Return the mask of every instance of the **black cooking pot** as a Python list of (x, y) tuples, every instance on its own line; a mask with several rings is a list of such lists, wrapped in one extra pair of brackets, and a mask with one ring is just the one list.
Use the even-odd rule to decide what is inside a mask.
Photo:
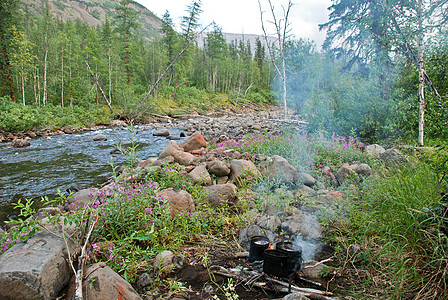
[(288, 256), (288, 270), (291, 275), (300, 271), (302, 266), (302, 248), (299, 246), (294, 246), (294, 244), (290, 242), (280, 242), (276, 244), (276, 250), (281, 251), (279, 252), (283, 253)]
[(268, 275), (277, 277), (281, 278), (286, 277), (290, 274), (289, 269), (289, 256), (283, 251), (267, 249), (264, 253), (263, 272)]
[(261, 261), (264, 259), (264, 252), (269, 246), (270, 241), (267, 237), (263, 236), (255, 236), (250, 239), (250, 244), (249, 255), (248, 259), (250, 262)]

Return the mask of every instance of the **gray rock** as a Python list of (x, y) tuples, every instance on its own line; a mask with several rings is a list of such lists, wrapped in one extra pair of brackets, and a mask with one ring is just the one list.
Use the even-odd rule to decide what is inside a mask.
[(372, 170), (370, 166), (364, 163), (362, 163), (357, 165), (353, 168), (356, 173), (363, 176), (370, 176), (372, 174)]
[(96, 196), (98, 191), (98, 189), (84, 189), (77, 192), (70, 198), (68, 200), (64, 205), (64, 209), (67, 210), (74, 210), (78, 208), (82, 208), (83, 207), (93, 200)]
[(154, 281), (150, 276), (148, 273), (143, 273), (138, 279), (136, 284), (139, 289), (143, 289), (145, 288), (154, 282)]
[(246, 160), (245, 160), (236, 159), (231, 161), (230, 166), (231, 169), (230, 178), (238, 184), (240, 183), (240, 181), (245, 179), (250, 181), (251, 180), (255, 179), (260, 174), (257, 168), (253, 162)]
[(371, 144), (373, 145), (369, 145), (364, 148), (365, 153), (369, 154), (370, 155), (375, 155), (377, 156), (385, 152), (386, 150), (381, 146), (377, 144)]
[(269, 161), (267, 167), (267, 172), (270, 177), (274, 180), (279, 181), (283, 183), (295, 183), (298, 179), (298, 174), (297, 169), (290, 164), (286, 159), (282, 157), (277, 155), (273, 155)]
[(235, 194), (237, 189), (236, 185), (230, 184), (217, 184), (219, 185), (214, 185), (204, 188), (207, 194), (206, 199), (210, 205), (214, 208), (218, 207), (222, 207), (226, 205), (235, 205), (237, 202), (237, 198)]
[(83, 291), (85, 291), (85, 298), (91, 300), (117, 299), (136, 300), (140, 300), (141, 298), (131, 285), (119, 275), (103, 263), (96, 263), (87, 268), (84, 273), (85, 279), (83, 282)]
[(211, 185), (211, 178), (209, 173), (204, 165), (200, 165), (196, 167), (187, 175), (193, 180), (193, 181), (201, 184), (202, 185)]
[(316, 240), (322, 238), (322, 230), (321, 226), (315, 217), (311, 216), (313, 215), (306, 214), (298, 210), (293, 216), (288, 217), (282, 222), (281, 226), (284, 231), (288, 232), (288, 234), (293, 235), (301, 236), (307, 240), (312, 239)]
[(94, 141), (106, 141), (107, 139), (107, 138), (103, 133), (102, 135), (101, 133), (96, 135), (91, 139)]
[(337, 172), (336, 175), (336, 177), (341, 184), (345, 183), (348, 177), (351, 176), (357, 177), (356, 172), (347, 164), (343, 164)]
[(307, 278), (314, 280), (318, 279), (322, 279), (323, 271), (328, 269), (330, 267), (324, 264), (320, 264), (314, 267), (306, 268), (304, 267), (309, 266), (313, 266), (317, 264), (319, 262), (315, 261), (307, 261), (303, 266), (301, 273)]
[(169, 250), (165, 250), (160, 253), (155, 257), (154, 264), (154, 270), (160, 274), (162, 278), (172, 272), (174, 268), (174, 264), (173, 262), (174, 258), (174, 254), (170, 251)]
[(182, 212), (189, 212), (191, 213), (195, 211), (195, 205), (192, 197), (187, 191), (181, 190), (177, 191), (171, 188), (163, 190), (160, 193), (171, 207), (171, 216), (173, 217), (177, 215)]
[(316, 182), (316, 179), (312, 176), (310, 174), (304, 173), (299, 173), (298, 175), (298, 179), (300, 182), (301, 180), (303, 184), (309, 187), (313, 187)]
[(163, 128), (161, 128), (153, 132), (153, 136), (161, 136), (166, 137), (170, 135), (170, 133), (167, 129)]
[(230, 171), (230, 166), (228, 163), (218, 160), (212, 160), (214, 161), (207, 162), (207, 168), (211, 174), (215, 175), (218, 177), (228, 176), (230, 174), (231, 170)]
[(265, 234), (265, 232), (260, 226), (252, 224), (245, 228), (241, 230), (240, 229), (238, 242), (244, 249), (249, 250), (249, 245), (251, 237), (263, 235)]
[(304, 293), (297, 292), (288, 295), (282, 298), (282, 300), (308, 300), (311, 298), (306, 297), (304, 294)]
[(392, 167), (401, 165), (405, 164), (409, 162), (409, 156), (403, 154), (398, 150), (393, 148), (385, 151), (384, 153), (380, 154), (380, 159), (384, 162), (387, 167)]
[[(58, 294), (70, 279), (71, 271), (67, 262), (67, 251), (64, 239), (47, 232), (42, 231), (37, 233), (32, 237), (15, 245), (0, 256), (0, 299), (25, 299), (29, 300), (40, 299), (56, 299)], [(76, 251), (75, 243), (68, 237), (67, 242), (70, 248), (70, 253), (74, 254)], [(58, 235), (62, 235), (62, 232), (54, 232)]]

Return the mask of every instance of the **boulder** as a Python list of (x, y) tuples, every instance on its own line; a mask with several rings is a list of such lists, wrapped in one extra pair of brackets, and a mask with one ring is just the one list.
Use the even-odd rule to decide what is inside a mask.
[(83, 294), (85, 299), (94, 300), (115, 299), (138, 300), (142, 299), (129, 283), (109, 267), (103, 263), (97, 263), (88, 267), (84, 272), (83, 289)]
[(369, 176), (372, 174), (372, 170), (370, 166), (364, 163), (360, 163), (362, 164), (358, 164), (351, 166), (354, 171), (358, 174), (364, 176)]
[(25, 133), (31, 138), (35, 138), (36, 136), (36, 135), (33, 131), (29, 130)]
[(371, 144), (373, 145), (369, 145), (364, 148), (364, 152), (370, 155), (375, 155), (377, 156), (385, 152), (386, 150), (381, 146), (377, 144)]
[[(322, 279), (322, 274), (325, 269), (329, 269), (329, 267), (328, 266), (324, 264), (320, 264), (316, 261), (311, 260), (304, 263), (301, 272), (305, 277), (314, 280), (318, 279)], [(311, 266), (315, 266), (316, 267), (311, 267)], [(309, 268), (304, 268), (307, 267)]]
[(180, 151), (175, 153), (174, 153), (173, 157), (175, 162), (180, 163), (178, 164), (186, 166), (190, 165), (195, 164), (198, 162), (198, 158), (192, 154), (187, 152)]
[(74, 210), (86, 206), (89, 202), (93, 200), (97, 194), (98, 190), (96, 189), (83, 189), (73, 194), (73, 196), (69, 198), (65, 204), (64, 205), (64, 209), (67, 210)]
[(226, 205), (235, 205), (237, 202), (237, 198), (235, 194), (237, 189), (236, 185), (230, 184), (217, 184), (219, 185), (214, 185), (204, 188), (207, 194), (206, 199), (210, 204), (213, 208), (218, 207), (222, 207)]
[(343, 164), (337, 172), (336, 175), (337, 180), (342, 184), (345, 183), (346, 179), (350, 176), (352, 176), (356, 175), (356, 172), (347, 164)]
[(22, 139), (16, 139), (9, 143), (8, 145), (15, 148), (21, 148), (28, 147), (30, 146), (30, 142), (28, 140)]
[(211, 185), (211, 182), (212, 180), (209, 173), (204, 165), (200, 165), (196, 167), (187, 175), (194, 181), (203, 185)]
[(230, 174), (231, 170), (230, 171), (230, 166), (228, 163), (218, 160), (212, 160), (214, 161), (207, 162), (207, 168), (211, 174), (215, 175), (218, 177), (228, 176)]
[(380, 159), (384, 162), (387, 167), (391, 167), (408, 163), (410, 159), (409, 160), (409, 156), (402, 154), (399, 150), (392, 148), (387, 150), (384, 153), (380, 154)]
[(168, 143), (159, 155), (158, 158), (160, 160), (166, 158), (164, 157), (173, 156), (174, 158), (174, 154), (178, 152), (181, 152), (182, 150), (177, 143), (178, 142), (173, 141), (169, 141)]
[(265, 230), (259, 226), (257, 225), (252, 224), (245, 228), (240, 231), (239, 234), (238, 242), (244, 249), (249, 250), (250, 240), (252, 237), (257, 236), (264, 236), (265, 234)]
[(107, 139), (107, 137), (103, 134), (100, 133), (96, 135), (91, 139), (94, 141), (106, 141)]
[(138, 167), (142, 168), (143, 169), (148, 168), (158, 159), (154, 158), (149, 158), (139, 163)]
[(163, 196), (171, 208), (171, 216), (173, 217), (184, 211), (193, 212), (195, 211), (195, 205), (192, 197), (187, 191), (183, 190), (177, 191), (171, 188), (160, 191), (159, 195)]
[(230, 178), (237, 183), (244, 179), (249, 180), (249, 181), (255, 179), (260, 174), (257, 168), (253, 162), (247, 160), (235, 159), (231, 161), (230, 166), (231, 169)]
[(282, 157), (277, 155), (273, 155), (269, 161), (267, 165), (267, 171), (271, 178), (278, 181), (291, 184), (296, 182), (298, 179), (298, 174), (297, 169), (290, 164), (286, 159)]
[(312, 176), (310, 174), (304, 173), (298, 173), (298, 179), (305, 185), (309, 187), (312, 187), (316, 183), (316, 179)]
[(170, 132), (166, 129), (165, 128), (161, 128), (153, 132), (153, 136), (161, 136), (166, 137), (170, 136)]
[(202, 136), (200, 132), (195, 132), (183, 142), (182, 142), (179, 146), (183, 148), (185, 152), (189, 152), (189, 151), (201, 149), (202, 147), (206, 147), (207, 143), (203, 136)]
[[(10, 299), (45, 300), (56, 299), (58, 294), (69, 281), (71, 274), (71, 270), (67, 262), (68, 257), (65, 240), (57, 236), (61, 236), (63, 232), (55, 232), (56, 235), (46, 231), (41, 231), (28, 239), (15, 245), (0, 256), (0, 299)], [(67, 238), (67, 241), (71, 255), (76, 252), (76, 248), (75, 244), (71, 238)]]
[(168, 250), (165, 250), (160, 253), (155, 257), (154, 264), (154, 270), (160, 274), (162, 278), (163, 277), (167, 275), (173, 271), (174, 267), (173, 261), (174, 257), (174, 253)]

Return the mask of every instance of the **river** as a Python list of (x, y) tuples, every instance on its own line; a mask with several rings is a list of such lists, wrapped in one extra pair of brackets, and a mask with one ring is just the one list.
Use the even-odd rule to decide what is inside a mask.
[[(13, 214), (12, 205), (19, 199), (38, 198), (45, 195), (50, 196), (57, 195), (58, 190), (65, 191), (70, 185), (75, 184), (91, 187), (103, 183), (107, 174), (111, 173), (112, 168), (110, 164), (112, 157), (114, 165), (123, 164), (127, 158), (123, 155), (110, 153), (116, 148), (117, 143), (121, 143), (124, 148), (131, 145), (131, 134), (128, 127), (113, 127), (92, 131), (87, 131), (75, 134), (54, 135), (49, 139), (41, 137), (30, 140), (31, 146), (26, 148), (17, 148), (7, 147), (5, 143), (0, 143), (0, 223), (7, 219), (8, 215)], [(136, 157), (143, 159), (156, 156), (168, 143), (168, 138), (152, 136), (154, 129), (146, 125), (138, 125), (134, 127), (135, 139), (138, 145)], [(104, 141), (88, 141), (88, 139), (100, 133), (104, 134), (108, 139)], [(179, 137), (182, 129), (169, 129), (171, 136)]]

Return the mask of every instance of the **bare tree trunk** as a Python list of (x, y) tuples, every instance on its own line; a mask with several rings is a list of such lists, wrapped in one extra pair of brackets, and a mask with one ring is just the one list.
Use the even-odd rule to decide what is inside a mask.
[(108, 77), (109, 89), (108, 93), (110, 103), (111, 101), (111, 97), (112, 81), (111, 76), (112, 71), (111, 70), (111, 50), (109, 45), (108, 48)]
[(43, 77), (44, 75), (43, 82), (43, 96), (42, 103), (45, 107), (47, 100), (47, 65), (48, 51), (47, 34), (47, 30), (45, 33), (45, 47), (44, 66), (44, 72)]
[(418, 0), (418, 13), (417, 11), (419, 21), (418, 52), (419, 59), (418, 62), (419, 82), (419, 86), (418, 91), (420, 104), (419, 111), (419, 131), (418, 142), (420, 146), (424, 146), (424, 136), (425, 118), (424, 120), (425, 112), (425, 105), (426, 107), (425, 98), (425, 90), (424, 85), (425, 81), (424, 74), (424, 60), (423, 37), (423, 17), (422, 13), (423, 5), (422, 0)]
[(64, 45), (62, 42), (62, 52), (61, 69), (61, 106), (64, 107)]
[(26, 106), (25, 95), (25, 90), (24, 79), (24, 75), (22, 71), (21, 77), (22, 89), (23, 105)]

